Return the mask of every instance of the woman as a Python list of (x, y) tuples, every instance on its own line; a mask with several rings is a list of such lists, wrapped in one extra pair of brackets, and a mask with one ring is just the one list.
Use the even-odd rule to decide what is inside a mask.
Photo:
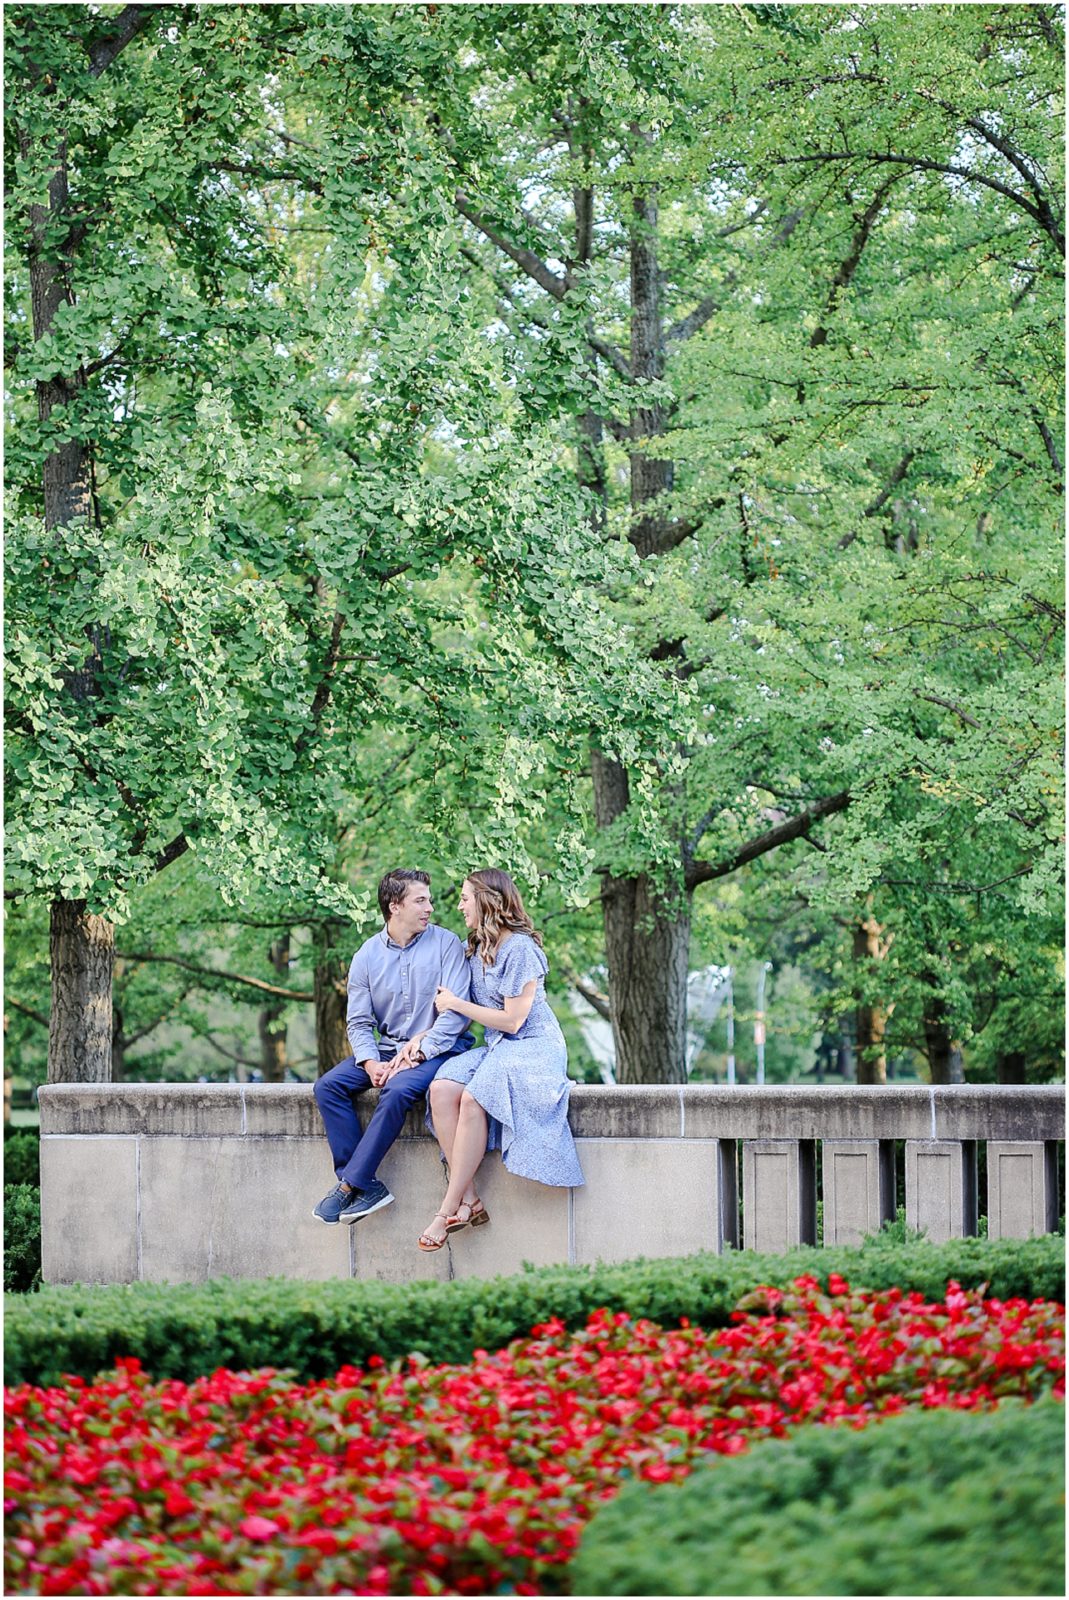
[(567, 1118), (569, 1087), (566, 1044), (543, 991), (548, 962), (512, 877), (496, 868), (472, 872), (463, 885), (458, 905), (469, 933), (467, 951), (471, 975), (471, 1002), (439, 987), (435, 1000), (436, 1011), (453, 1011), (485, 1027), (485, 1045), (446, 1062), (430, 1087), (433, 1126), (449, 1166), (449, 1184), (442, 1207), (417, 1242), (424, 1252), (441, 1249), (450, 1231), (490, 1221), (474, 1187), (474, 1176), (486, 1150), (500, 1147), (504, 1164), (511, 1173), (554, 1186), (579, 1186), (584, 1182)]

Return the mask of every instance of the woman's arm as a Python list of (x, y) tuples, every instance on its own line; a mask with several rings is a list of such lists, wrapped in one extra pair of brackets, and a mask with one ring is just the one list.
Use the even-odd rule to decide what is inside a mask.
[(434, 1003), (437, 1012), (453, 1011), (483, 1026), (509, 1034), (516, 1034), (527, 1019), (533, 1004), (537, 988), (537, 979), (531, 979), (524, 987), (519, 995), (506, 999), (502, 1010), (477, 1005), (467, 1000), (462, 1000), (445, 987), (440, 987), (436, 993)]

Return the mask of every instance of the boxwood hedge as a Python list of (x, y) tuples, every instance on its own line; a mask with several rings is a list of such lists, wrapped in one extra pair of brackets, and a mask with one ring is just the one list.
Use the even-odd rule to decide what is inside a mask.
[(40, 1185), (40, 1137), (37, 1128), (9, 1128), (4, 1131), (3, 1150), (3, 1180), (5, 1185)]
[(705, 1327), (726, 1326), (739, 1299), (759, 1284), (783, 1285), (807, 1272), (826, 1285), (829, 1272), (843, 1274), (854, 1286), (879, 1289), (897, 1285), (939, 1300), (952, 1277), (966, 1287), (988, 1284), (991, 1296), (1062, 1299), (1065, 1240), (1051, 1236), (1025, 1241), (960, 1240), (945, 1244), (889, 1242), (878, 1237), (857, 1249), (801, 1249), (775, 1257), (735, 1252), (594, 1268), (550, 1267), (498, 1279), (400, 1285), (356, 1281), (216, 1280), (193, 1286), (154, 1284), (102, 1287), (46, 1287), (33, 1296), (8, 1297), (5, 1322), (6, 1381), (54, 1382), (63, 1372), (91, 1377), (121, 1356), (137, 1356), (150, 1374), (191, 1379), (222, 1366), (245, 1369), (267, 1365), (292, 1369), (302, 1378), (329, 1376), (345, 1363), (361, 1364), (375, 1354), (389, 1361), (420, 1351), (433, 1363), (466, 1362), (476, 1347), (496, 1349), (554, 1315), (575, 1327), (601, 1305), (672, 1325), (684, 1316)]
[(764, 1440), (742, 1457), (713, 1459), (679, 1484), (654, 1486), (636, 1480), (597, 1512), (584, 1532), (569, 1578), (573, 1593), (593, 1595), (1052, 1595), (1064, 1593), (1064, 1405), (1048, 1399), (1028, 1408), (1014, 1400), (989, 1413), (907, 1412), (872, 1424), (860, 1432), (832, 1427), (802, 1429), (786, 1440)]
[(41, 1247), (40, 1188), (32, 1183), (7, 1183), (4, 1188), (3, 1248), (4, 1258), (4, 1291), (26, 1292), (36, 1288), (40, 1281)]

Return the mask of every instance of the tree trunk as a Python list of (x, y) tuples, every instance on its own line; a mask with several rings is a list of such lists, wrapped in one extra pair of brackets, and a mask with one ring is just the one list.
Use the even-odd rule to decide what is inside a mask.
[[(855, 1009), (856, 1033), (857, 1083), (862, 1084), (885, 1084), (887, 1080), (887, 1066), (885, 1039), (889, 1009), (880, 1003), (859, 999)], [(882, 961), (888, 947), (881, 941), (881, 927), (871, 915), (855, 925), (853, 936), (853, 955), (855, 964), (863, 970), (858, 976), (858, 993), (865, 987), (865, 970), (870, 964)]]
[(1026, 1062), (1026, 1054), (1022, 1049), (999, 1053), (997, 1060), (997, 1074), (999, 1084), (1023, 1084), (1027, 1083)]
[[(645, 875), (603, 878), (602, 902), (617, 1083), (681, 1083), (686, 1081), (686, 1012), (690, 925), (690, 897), (675, 905), (658, 895)], [(597, 827), (605, 829), (626, 807), (628, 800), (627, 774), (619, 764), (596, 751), (591, 752)]]
[[(618, 1083), (681, 1083), (686, 1081), (686, 1028), (691, 908), (690, 895), (681, 889), (676, 899), (658, 893), (646, 874), (604, 878), (602, 894), (604, 931)], [(631, 296), (631, 370), (636, 379), (659, 379), (665, 374), (665, 350), (656, 234), (658, 218), (656, 195), (634, 196), (630, 256)], [(665, 526), (654, 504), (673, 484), (673, 462), (634, 449), (630, 454), (632, 542), (642, 558), (661, 551)], [(629, 802), (628, 776), (619, 763), (595, 749), (592, 753), (592, 776), (598, 829), (607, 829), (625, 810)], [(664, 432), (664, 414), (656, 407), (639, 407), (633, 411), (629, 430), (635, 441), (653, 438)]]
[[(287, 1024), (278, 1022), (286, 1007), (286, 1001), (276, 1000), (260, 1008), (258, 1019), (263, 1082), (284, 1082), (288, 1065), (287, 1052)], [(269, 959), (282, 981), (289, 973), (290, 951), (289, 933), (285, 933), (269, 947)]]
[[(633, 219), (630, 246), (631, 318), (631, 372), (636, 379), (647, 381), (663, 379), (667, 360), (661, 305), (661, 287), (657, 251), (658, 205), (654, 194), (632, 198)], [(659, 497), (673, 487), (674, 463), (669, 459), (653, 456), (644, 449), (630, 452), (631, 505), (632, 509), (631, 541), (643, 558), (662, 553), (666, 522), (654, 507)], [(631, 415), (630, 432), (635, 440), (652, 440), (664, 432), (665, 420), (663, 410), (656, 406), (638, 406)]]
[(855, 1056), (851, 1040), (845, 1032), (841, 1032), (839, 1038), (836, 1054), (836, 1070), (844, 1082), (856, 1081), (855, 1064)]
[[(47, 1081), (111, 1081), (111, 1001), (114, 936), (111, 924), (86, 912), (85, 903), (56, 897), (52, 905), (52, 992)], [(56, 166), (48, 188), (49, 203), (30, 206), (30, 289), (34, 340), (38, 342), (50, 335), (59, 306), (73, 300), (64, 248), (62, 229), (69, 202), (66, 143), (61, 142), (56, 152)], [(77, 437), (62, 439), (42, 464), (44, 523), (49, 530), (89, 521), (91, 506), (91, 475), (88, 449)], [(84, 383), (81, 372), (71, 375), (55, 374), (36, 382), (39, 418), (46, 423), (55, 408), (67, 405)], [(82, 667), (64, 673), (66, 693), (78, 702), (92, 695), (99, 658), (99, 640), (91, 636), (89, 657)], [(19, 138), (24, 157), (33, 151), (27, 136)], [(52, 245), (47, 241), (50, 227), (56, 231)]]
[(953, 1038), (948, 1018), (945, 999), (940, 990), (938, 975), (933, 971), (929, 969), (920, 975), (929, 992), (924, 1005), (924, 1028), (931, 1083), (936, 1084), (959, 1084), (964, 1082), (964, 1064), (960, 1042)]
[(351, 1054), (345, 1024), (347, 1000), (346, 987), (348, 961), (337, 953), (334, 945), (343, 937), (346, 925), (336, 920), (315, 927), (314, 994), (317, 1060), (317, 1075), (321, 1075)]
[(112, 1013), (111, 1054), (111, 1081), (117, 1083), (125, 1081), (125, 1057), (126, 1037), (124, 1031), (124, 1018), (122, 1008), (115, 1002), (113, 996)]
[(47, 1082), (111, 1082), (112, 1046), (111, 982), (114, 953), (114, 930), (109, 920), (88, 912), (84, 901), (56, 900), (52, 902), (50, 940), (52, 991)]

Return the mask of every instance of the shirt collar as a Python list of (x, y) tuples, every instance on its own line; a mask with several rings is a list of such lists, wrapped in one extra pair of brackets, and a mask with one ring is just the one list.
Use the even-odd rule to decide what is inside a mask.
[(430, 927), (434, 926), (433, 922), (428, 924), (427, 928), (420, 931), (405, 945), (400, 945), (389, 936), (386, 927), (381, 930), (379, 936), (384, 947), (396, 950), (403, 950), (410, 949), (428, 932)]

